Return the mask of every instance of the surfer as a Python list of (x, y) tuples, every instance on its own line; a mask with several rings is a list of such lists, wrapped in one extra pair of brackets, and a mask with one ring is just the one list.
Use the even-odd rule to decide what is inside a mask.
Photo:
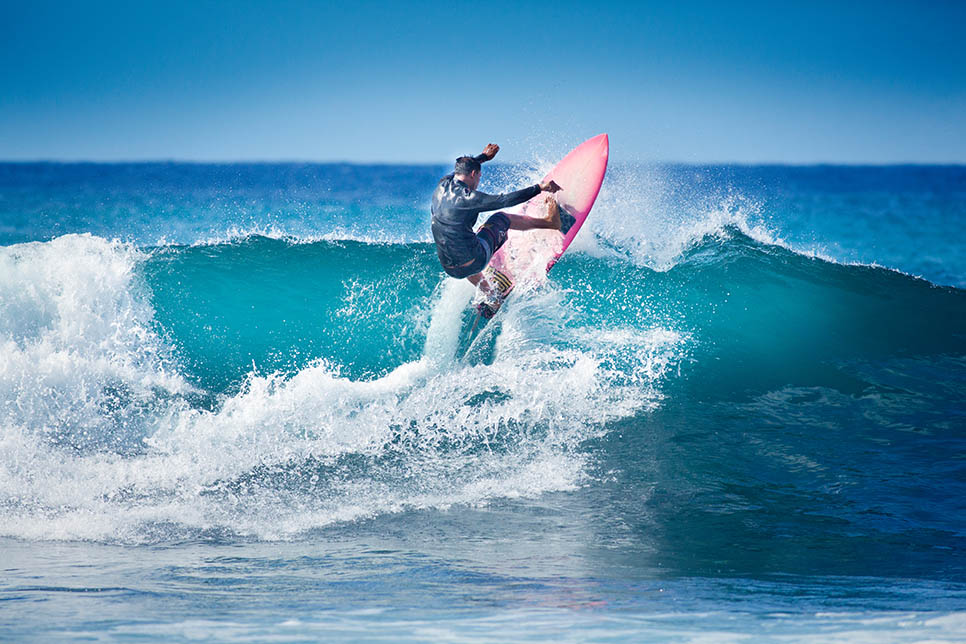
[[(477, 190), (481, 176), (481, 164), (494, 158), (499, 150), (499, 145), (489, 143), (481, 154), (474, 157), (464, 156), (457, 159), (453, 173), (446, 176), (440, 181), (432, 197), (432, 230), (439, 258), (445, 272), (456, 279), (466, 278), (473, 284), (479, 286), (482, 278), (482, 272), (494, 254), (506, 242), (508, 229), (521, 230), (536, 229), (561, 229), (558, 204), (552, 194), (562, 189), (552, 179), (511, 193), (492, 195)], [(480, 213), (510, 207), (530, 200), (543, 191), (547, 192), (547, 217), (539, 219), (499, 211), (490, 216), (477, 233), (472, 232)]]

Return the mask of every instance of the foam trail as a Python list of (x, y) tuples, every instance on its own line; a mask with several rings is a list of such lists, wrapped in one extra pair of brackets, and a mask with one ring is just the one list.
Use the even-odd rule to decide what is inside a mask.
[(431, 364), (440, 365), (454, 358), (460, 338), (462, 313), (475, 293), (475, 288), (466, 280), (447, 279), (442, 283), (440, 296), (433, 308), (425, 345), (424, 356)]

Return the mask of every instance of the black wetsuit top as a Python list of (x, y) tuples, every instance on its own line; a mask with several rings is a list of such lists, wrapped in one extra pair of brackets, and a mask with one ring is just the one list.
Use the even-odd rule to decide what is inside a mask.
[(435, 240), (439, 258), (444, 268), (458, 267), (474, 259), (476, 255), (479, 242), (473, 230), (480, 213), (510, 207), (527, 201), (540, 193), (540, 186), (536, 185), (506, 194), (493, 195), (470, 189), (464, 182), (455, 179), (453, 174), (449, 174), (440, 181), (432, 197), (432, 232)]

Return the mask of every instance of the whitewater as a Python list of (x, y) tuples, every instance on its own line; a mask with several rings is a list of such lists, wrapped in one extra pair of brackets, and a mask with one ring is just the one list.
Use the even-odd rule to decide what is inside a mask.
[[(966, 214), (966, 171), (961, 167), (852, 167), (614, 166), (585, 228), (545, 283), (511, 298), (472, 361), (456, 358), (471, 287), (443, 276), (428, 236), (428, 198), (443, 167), (285, 164), (0, 164), (0, 557), (0, 639), (241, 640), (653, 640), (960, 641), (966, 634), (966, 290), (966, 253), (957, 235)], [(528, 165), (494, 167), (483, 187), (499, 191), (532, 183), (552, 162), (539, 159)]]

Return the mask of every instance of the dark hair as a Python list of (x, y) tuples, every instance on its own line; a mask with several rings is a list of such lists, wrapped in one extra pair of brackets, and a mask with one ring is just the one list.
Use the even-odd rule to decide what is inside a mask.
[(481, 165), (480, 161), (473, 157), (465, 156), (460, 156), (456, 161), (454, 170), (456, 174), (468, 175), (475, 171), (481, 171)]

